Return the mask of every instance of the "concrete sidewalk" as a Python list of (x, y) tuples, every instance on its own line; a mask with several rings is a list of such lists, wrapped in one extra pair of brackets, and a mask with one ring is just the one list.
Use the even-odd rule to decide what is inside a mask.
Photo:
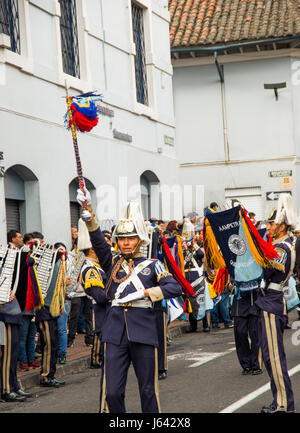
[[(67, 349), (67, 363), (63, 365), (57, 364), (56, 378), (60, 378), (70, 374), (82, 372), (90, 367), (91, 347), (87, 347), (84, 342), (84, 334), (78, 334), (75, 339), (75, 343), (73, 347)], [(21, 388), (26, 391), (35, 387), (39, 387), (40, 375), (40, 369), (31, 369), (28, 371), (22, 372), (18, 370), (17, 375)], [(171, 340), (172, 339), (182, 336), (189, 327), (189, 321), (182, 321), (176, 320), (168, 326), (168, 334)]]

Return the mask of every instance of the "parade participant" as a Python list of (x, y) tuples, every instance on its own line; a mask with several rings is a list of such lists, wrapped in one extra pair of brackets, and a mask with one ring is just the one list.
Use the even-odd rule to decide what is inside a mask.
[(237, 356), (242, 368), (242, 374), (246, 375), (250, 374), (255, 375), (262, 373), (261, 357), (259, 357), (258, 330), (258, 322), (259, 310), (255, 303), (257, 296), (257, 289), (249, 291), (246, 291), (241, 294), (238, 289), (234, 288), (234, 296), (231, 310), (231, 314), (234, 319), (234, 333)]
[[(44, 299), (44, 306), (36, 311), (36, 321), (40, 336), (41, 358), (40, 385), (44, 387), (58, 387), (64, 385), (65, 381), (55, 378), (57, 358), (58, 354), (58, 317), (64, 312), (66, 285), (66, 253), (58, 250), (50, 245), (39, 244), (33, 251), (31, 255), (37, 259), (37, 272)], [(44, 266), (47, 262), (47, 267)]]
[(259, 342), (262, 352), (262, 357), (267, 371), (270, 377), (271, 389), (273, 396), (273, 402), (268, 406), (264, 406), (261, 410), (262, 413), (295, 412), (293, 391), (287, 368), (286, 356), (284, 348), (283, 335), (285, 326), (287, 319), (287, 313), (286, 302), (284, 298), (283, 289), (290, 276), (293, 271), (295, 260), (295, 254), (291, 237), (289, 231), (295, 223), (292, 198), (289, 194), (281, 194), (279, 200), (277, 210), (273, 210), (268, 219), (267, 230), (277, 251), (279, 258), (273, 260), (273, 268), (265, 268), (265, 287), (259, 291), (256, 303), (260, 310), (258, 326)]
[[(198, 285), (203, 279), (203, 266), (204, 254), (202, 250), (199, 246), (197, 242), (194, 230), (194, 226), (190, 220), (187, 218), (183, 225), (182, 234), (183, 243), (184, 265), (185, 278), (192, 286), (196, 291)], [(193, 311), (189, 311), (189, 315), (190, 329), (186, 332), (196, 332), (198, 323), (197, 319)], [(206, 333), (210, 330), (205, 316), (204, 315), (203, 325), (203, 329)], [(188, 305), (190, 305), (189, 301), (187, 300)], [(191, 306), (188, 310), (192, 310)]]
[[(5, 328), (5, 340), (2, 348), (1, 367), (1, 395), (2, 399), (8, 402), (20, 402), (33, 395), (22, 390), (19, 385), (17, 378), (17, 363), (19, 351), (20, 333), (20, 328), (22, 321), (22, 312), (25, 308), (26, 298), (28, 291), (28, 283), (30, 276), (29, 268), (34, 262), (27, 261), (28, 255), (27, 251), (23, 251), (23, 248), (16, 248), (11, 245), (7, 248), (3, 245), (0, 245), (0, 260), (1, 276), (0, 280), (1, 294), (2, 301), (0, 307), (0, 324), (4, 322)], [(3, 301), (6, 294), (8, 295), (6, 301)]]
[(157, 352), (158, 340), (153, 303), (163, 299), (179, 296), (181, 292), (181, 288), (158, 260), (151, 260), (141, 256), (139, 250), (143, 243), (148, 244), (149, 240), (144, 221), (139, 205), (134, 202), (129, 202), (126, 207), (125, 216), (121, 218), (114, 231), (112, 241), (117, 243), (120, 251), (119, 255), (113, 257), (109, 246), (105, 240), (93, 211), (89, 192), (85, 189), (85, 194), (78, 190), (77, 200), (81, 205), (85, 204), (88, 209), (86, 225), (89, 231), (92, 245), (101, 266), (107, 276), (106, 294), (110, 304), (102, 330), (102, 336), (104, 344), (104, 368), (103, 391), (101, 407), (103, 413), (106, 400), (110, 413), (125, 413), (125, 391), (127, 375), (129, 367), (132, 362), (139, 385), (142, 412), (156, 413), (160, 412), (160, 406), (158, 392), (158, 380)]

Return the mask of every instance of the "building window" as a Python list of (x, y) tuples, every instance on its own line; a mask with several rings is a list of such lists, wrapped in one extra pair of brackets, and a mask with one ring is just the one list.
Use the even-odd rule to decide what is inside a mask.
[(0, 0), (0, 33), (6, 34), (10, 37), (11, 47), (10, 49), (14, 52), (20, 54), (20, 34), (19, 17), (18, 0)]
[(61, 36), (62, 56), (63, 64), (63, 70), (66, 74), (71, 75), (80, 79), (79, 54), (77, 22), (76, 4), (75, 0), (59, 0), (60, 4), (61, 12), (60, 22)]
[(135, 63), (136, 92), (137, 102), (148, 106), (148, 99), (147, 76), (146, 70), (145, 51), (144, 24), (143, 21), (143, 9), (133, 2), (132, 5), (132, 17), (133, 39), (136, 48)]

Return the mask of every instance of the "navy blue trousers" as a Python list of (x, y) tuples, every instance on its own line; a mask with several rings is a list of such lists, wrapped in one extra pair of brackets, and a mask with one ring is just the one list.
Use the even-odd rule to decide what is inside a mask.
[[(261, 368), (258, 357), (259, 348), (258, 339), (258, 317), (254, 315), (248, 315), (247, 317), (235, 316), (234, 319), (234, 333), (236, 348), (237, 356), (241, 366), (245, 369), (247, 368), (256, 370)], [(250, 345), (249, 340), (249, 336), (251, 344)]]
[(272, 404), (273, 408), (278, 409), (281, 407), (286, 411), (295, 411), (294, 398), (290, 379), (287, 368), (286, 358), (283, 341), (283, 335), (287, 317), (276, 315), (262, 310), (258, 321), (259, 337), (259, 342), (262, 352), (262, 357), (271, 381), (271, 389), (273, 396), (273, 400)]
[(125, 329), (124, 330), (120, 345), (109, 343), (104, 343), (104, 362), (102, 392), (101, 401), (100, 412), (108, 411), (111, 413), (126, 413), (125, 402), (125, 390), (128, 371), (131, 361), (138, 381), (140, 395), (141, 407), (143, 413), (160, 413), (160, 408), (158, 390), (158, 371), (157, 348), (153, 346), (145, 344), (129, 342)]
[(48, 320), (43, 320), (38, 322), (38, 327), (40, 335), (41, 352), (42, 354), (41, 365), (40, 378), (41, 382), (46, 382), (50, 379), (53, 379), (56, 371), (56, 366), (58, 350), (58, 334), (57, 319), (52, 319)]
[(8, 323), (5, 323), (6, 341), (5, 346), (2, 346), (1, 369), (1, 395), (8, 393), (16, 392), (20, 389), (17, 379), (17, 365), (19, 349), (20, 333), (20, 325)]
[(157, 329), (159, 345), (158, 350), (158, 371), (161, 372), (167, 371), (168, 367), (167, 362), (167, 313), (163, 311), (155, 311), (156, 317)]

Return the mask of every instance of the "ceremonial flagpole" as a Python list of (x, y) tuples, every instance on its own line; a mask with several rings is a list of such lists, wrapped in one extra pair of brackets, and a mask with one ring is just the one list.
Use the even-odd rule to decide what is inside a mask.
[[(79, 187), (81, 191), (85, 194), (84, 187), (85, 187), (85, 183), (83, 178), (81, 161), (79, 152), (76, 128), (75, 124), (72, 122), (70, 122), (70, 126), (72, 134), (73, 143), (75, 155), (77, 174), (79, 183)], [(70, 121), (74, 120), (73, 119), (72, 108), (71, 110), (72, 99), (69, 95), (67, 83), (65, 83), (66, 91), (66, 99)], [(82, 207), (83, 210), (87, 209), (86, 204), (86, 202)]]

